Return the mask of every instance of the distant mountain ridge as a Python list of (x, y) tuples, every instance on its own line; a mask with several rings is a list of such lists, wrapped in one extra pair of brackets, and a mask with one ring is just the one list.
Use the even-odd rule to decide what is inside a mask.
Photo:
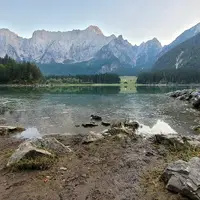
[[(30, 39), (20, 37), (7, 29), (0, 29), (0, 57), (4, 57), (6, 54), (16, 60), (21, 61), (37, 62), (40, 66), (48, 64), (62, 64), (66, 67), (83, 63), (86, 68), (97, 63), (102, 63), (97, 70), (92, 70), (97, 73), (106, 72), (115, 72), (124, 67), (132, 69), (134, 72), (134, 67), (138, 64), (148, 66), (148, 64), (155, 60), (156, 56), (160, 51), (162, 47), (159, 41), (156, 39), (143, 43), (139, 46), (134, 46), (131, 44), (121, 36), (117, 37), (113, 35), (107, 37), (103, 33), (97, 26), (90, 26), (84, 30), (76, 30), (65, 32), (52, 32), (43, 30), (35, 31)], [(56, 68), (53, 72), (56, 73)], [(79, 69), (77, 67), (77, 74)], [(48, 69), (47, 71), (43, 73), (48, 73)]]
[(166, 84), (170, 83), (187, 84), (199, 84), (200, 82), (200, 33), (198, 33), (198, 34), (179, 44), (161, 56), (155, 63), (150, 71), (146, 72), (140, 73), (137, 80), (137, 83), (144, 84), (159, 84), (161, 83)]
[(178, 45), (190, 38), (194, 36), (200, 32), (200, 23), (181, 34), (178, 38), (169, 45), (162, 47), (161, 43), (155, 38), (139, 45), (133, 45), (126, 40), (121, 35), (117, 37), (115, 35), (105, 36), (98, 26), (90, 26), (84, 30), (75, 30), (64, 32), (53, 32), (42, 30), (35, 31), (30, 39), (21, 37), (7, 29), (0, 29), (0, 57), (4, 57), (6, 54), (14, 59), (18, 61), (25, 61), (36, 62), (39, 66), (44, 74), (58, 74), (60, 75), (65, 74), (96, 73), (102, 73), (113, 72), (121, 74), (133, 75), (137, 75), (140, 71), (144, 71), (151, 68), (159, 58)]
[(183, 42), (184, 42), (189, 39), (193, 37), (199, 33), (200, 33), (200, 23), (197, 24), (189, 29), (185, 31), (176, 38), (173, 42), (168, 45), (164, 46), (162, 50), (158, 56), (159, 57), (160, 57), (175, 47)]
[(200, 33), (198, 33), (198, 34), (182, 43), (178, 45), (169, 51), (161, 57), (158, 60), (154, 65), (152, 69), (155, 71), (158, 70), (169, 69), (173, 69), (190, 68), (191, 70), (195, 68), (200, 70)]

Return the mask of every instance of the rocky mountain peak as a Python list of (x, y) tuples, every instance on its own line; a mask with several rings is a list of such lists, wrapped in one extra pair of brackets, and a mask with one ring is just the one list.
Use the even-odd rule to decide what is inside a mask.
[(2, 35), (8, 37), (20, 37), (15, 33), (13, 32), (8, 29), (2, 28), (4, 29), (0, 29), (0, 35)]
[(86, 30), (94, 32), (98, 34), (103, 35), (103, 33), (99, 27), (94, 25), (90, 25)]
[(153, 39), (149, 40), (145, 43), (146, 45), (157, 46), (160, 48), (162, 48), (162, 45), (158, 39), (154, 37)]
[(44, 30), (36, 30), (38, 31), (34, 31), (32, 37), (33, 38), (41, 38), (45, 37), (48, 31)]
[(122, 35), (119, 35), (118, 38), (120, 40), (124, 40)]

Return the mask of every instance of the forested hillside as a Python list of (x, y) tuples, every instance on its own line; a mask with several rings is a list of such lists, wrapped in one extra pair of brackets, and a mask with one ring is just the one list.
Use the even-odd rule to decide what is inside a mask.
[(39, 81), (43, 78), (43, 76), (39, 69), (36, 65), (29, 62), (17, 63), (17, 62), (6, 55), (4, 58), (0, 58), (0, 84), (17, 83), (27, 84), (28, 83), (35, 83)]
[(188, 67), (190, 68), (171, 69), (167, 69), (161, 70), (156, 71), (144, 72), (138, 75), (137, 82), (139, 84), (168, 84), (172, 83), (183, 84), (188, 84), (193, 83), (195, 84), (200, 83), (200, 69), (197, 69), (193, 67)]
[(200, 83), (200, 33), (192, 38), (182, 43), (171, 50), (165, 54), (160, 58), (158, 60), (153, 67), (151, 71), (152, 72), (147, 72), (141, 73), (138, 77), (137, 83), (147, 84), (152, 83)]
[(103, 84), (116, 84), (120, 83), (120, 77), (116, 74), (98, 74), (94, 75), (82, 75), (70, 76), (72, 75), (64, 76), (47, 76), (46, 78), (46, 82), (49, 83), (53, 83), (58, 84), (62, 83), (71, 84), (83, 84), (87, 83), (98, 84), (98, 83)]

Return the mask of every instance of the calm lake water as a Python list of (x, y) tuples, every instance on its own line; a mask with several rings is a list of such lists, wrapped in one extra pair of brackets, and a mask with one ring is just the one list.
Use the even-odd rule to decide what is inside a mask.
[(7, 125), (16, 126), (23, 126), (28, 130), (22, 135), (26, 137), (37, 136), (45, 134), (62, 133), (78, 133), (87, 132), (91, 130), (98, 131), (106, 129), (101, 126), (94, 129), (85, 129), (81, 127), (74, 127), (90, 121), (90, 115), (95, 114), (99, 115), (106, 121), (117, 119), (125, 119), (127, 118), (139, 121), (141, 123), (151, 127), (160, 119), (167, 123), (175, 130), (179, 133), (188, 134), (192, 133), (190, 126), (197, 125), (196, 119), (199, 117), (199, 112), (195, 111), (188, 105), (184, 102), (178, 101), (168, 97), (166, 93), (179, 89), (185, 89), (182, 87), (145, 87), (141, 86), (136, 88), (116, 87), (78, 87), (38, 89), (30, 88), (0, 88), (0, 119), (5, 117)]

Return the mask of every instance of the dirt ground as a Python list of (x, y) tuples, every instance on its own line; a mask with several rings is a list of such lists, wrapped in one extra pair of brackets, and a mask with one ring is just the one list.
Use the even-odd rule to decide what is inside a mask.
[[(8, 158), (22, 141), (13, 138), (1, 137), (0, 140), (0, 169), (0, 200), (183, 200), (178, 195), (174, 195), (166, 191), (163, 183), (159, 180), (160, 172), (164, 169), (166, 162), (164, 159), (164, 151), (153, 146), (148, 140), (144, 140), (140, 138), (131, 141), (127, 140), (122, 140), (114, 138), (106, 139), (85, 145), (75, 144), (71, 144), (72, 152), (60, 158), (49, 170), (41, 171), (20, 171), (14, 172), (3, 168), (7, 162)], [(70, 143), (60, 138), (67, 146)]]

